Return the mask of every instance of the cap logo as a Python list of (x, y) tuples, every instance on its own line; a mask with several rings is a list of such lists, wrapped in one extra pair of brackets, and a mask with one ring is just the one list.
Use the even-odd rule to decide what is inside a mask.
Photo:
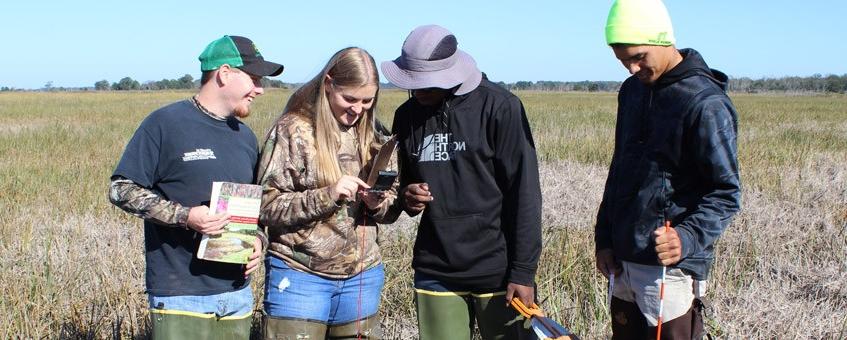
[(662, 45), (673, 44), (667, 38), (668, 33), (666, 32), (659, 32), (655, 39), (648, 39), (648, 42), (652, 44), (658, 44)]
[(256, 43), (252, 43), (252, 46), (256, 55), (257, 56), (261, 56), (261, 52), (260, 54), (259, 50), (255, 44)]

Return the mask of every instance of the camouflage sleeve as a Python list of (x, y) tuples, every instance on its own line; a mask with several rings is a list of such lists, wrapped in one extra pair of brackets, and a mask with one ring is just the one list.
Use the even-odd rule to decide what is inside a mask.
[(263, 147), (259, 173), (259, 184), (263, 186), (262, 205), (259, 218), (261, 223), (267, 227), (274, 234), (271, 230), (288, 226), (300, 226), (315, 222), (329, 216), (337, 211), (341, 207), (331, 199), (329, 187), (324, 187), (304, 189), (295, 185), (295, 176), (311, 176), (310, 182), (314, 182), (314, 172), (305, 168), (314, 166), (308, 160), (313, 159), (314, 149), (311, 138), (305, 137), (311, 133), (307, 128), (289, 120), (283, 120), (269, 135)]
[(110, 184), (109, 197), (111, 203), (125, 211), (133, 215), (153, 222), (162, 225), (178, 227), (186, 227), (189, 212), (189, 208), (183, 206), (175, 202), (169, 201), (149, 189), (145, 188), (130, 180), (122, 177), (115, 177)]
[(336, 212), (341, 207), (331, 200), (328, 187), (298, 192), (294, 191), (288, 191), (283, 187), (276, 186), (277, 182), (266, 182), (262, 202), (262, 208), (260, 214), (260, 221), (270, 229), (286, 226), (298, 226), (316, 222)]
[(269, 239), (267, 234), (261, 226), (260, 226), (258, 230), (257, 237), (260, 240), (263, 254), (267, 251), (269, 244)]

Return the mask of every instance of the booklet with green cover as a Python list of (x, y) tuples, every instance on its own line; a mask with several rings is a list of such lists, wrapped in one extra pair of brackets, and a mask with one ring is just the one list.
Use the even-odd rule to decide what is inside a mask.
[(210, 214), (227, 213), (231, 215), (230, 221), (227, 225), (223, 234), (217, 235), (203, 235), (197, 254), (198, 259), (222, 262), (246, 264), (249, 256), (253, 253), (254, 247), (258, 232), (258, 219), (260, 208), (262, 189), (259, 185), (224, 182), (213, 182), (209, 211)]

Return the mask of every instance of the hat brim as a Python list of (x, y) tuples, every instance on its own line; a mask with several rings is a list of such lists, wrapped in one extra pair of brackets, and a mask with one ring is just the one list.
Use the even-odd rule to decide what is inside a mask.
[(255, 62), (238, 67), (240, 69), (254, 76), (266, 77), (269, 76), (276, 76), (282, 73), (284, 69), (283, 65), (263, 60)]
[(458, 58), (455, 64), (448, 68), (435, 71), (415, 71), (404, 69), (400, 66), (402, 64), (399, 58), (381, 63), (381, 68), (385, 76), (391, 83), (400, 88), (412, 90), (426, 88), (436, 88), (449, 89), (459, 86), (455, 93), (457, 95), (462, 95), (471, 92), (480, 84), (482, 76), (473, 58), (469, 55), (461, 50), (457, 50)]

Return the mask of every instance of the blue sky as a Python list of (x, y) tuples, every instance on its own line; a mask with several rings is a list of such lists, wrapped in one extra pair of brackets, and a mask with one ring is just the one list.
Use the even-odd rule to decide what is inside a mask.
[[(603, 29), (611, 0), (553, 1), (291, 1), (247, 1), (237, 2), (209, 1), (29, 1), (6, 1), (0, 14), (4, 45), (0, 51), (0, 86), (37, 89), (52, 81), (53, 86), (91, 86), (102, 78), (114, 82), (126, 76), (141, 81), (172, 79), (187, 74), (200, 77), (198, 55), (207, 43), (227, 33), (252, 38), (267, 59), (285, 64), (286, 70), (278, 79), (287, 82), (303, 82), (316, 74), (334, 51), (349, 46), (363, 46), (380, 62), (398, 57), (404, 37), (417, 25), (436, 23), (456, 34), (460, 48), (472, 55), (491, 80), (513, 82), (520, 80), (622, 80), (628, 75), (604, 43)], [(678, 47), (696, 47), (711, 66), (736, 77), (777, 77), (789, 75), (847, 74), (844, 20), (847, 1), (665, 0), (673, 21)]]

